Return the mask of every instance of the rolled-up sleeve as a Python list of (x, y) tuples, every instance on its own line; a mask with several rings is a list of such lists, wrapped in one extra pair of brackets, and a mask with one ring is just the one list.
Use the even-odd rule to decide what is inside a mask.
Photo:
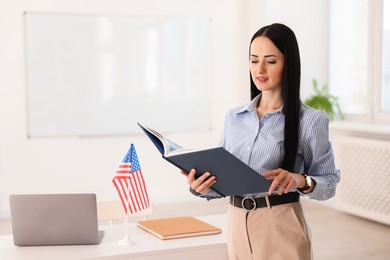
[(340, 181), (340, 171), (336, 169), (332, 146), (329, 140), (329, 117), (323, 112), (318, 112), (311, 119), (310, 127), (306, 128), (304, 140), (304, 160), (305, 168), (304, 166), (305, 173), (315, 180), (316, 184), (315, 188), (312, 193), (308, 194), (310, 199), (321, 200), (329, 199), (335, 195), (337, 183)]

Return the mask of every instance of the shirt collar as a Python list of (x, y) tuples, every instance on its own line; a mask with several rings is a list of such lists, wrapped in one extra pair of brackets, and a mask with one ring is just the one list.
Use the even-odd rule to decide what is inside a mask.
[[(245, 112), (256, 112), (257, 114), (257, 106), (258, 102), (261, 98), (261, 93), (258, 95), (246, 105), (242, 107), (242, 108), (237, 111), (237, 114)], [(278, 113), (283, 111), (283, 106), (281, 106), (281, 107), (273, 112), (271, 113)]]

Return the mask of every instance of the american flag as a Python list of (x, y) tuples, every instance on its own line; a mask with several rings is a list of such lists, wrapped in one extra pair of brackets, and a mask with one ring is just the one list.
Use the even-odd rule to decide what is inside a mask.
[(149, 199), (145, 183), (140, 166), (134, 145), (132, 144), (126, 155), (119, 166), (117, 171), (112, 181), (114, 185), (117, 190), (126, 213), (132, 214), (141, 210), (145, 209), (149, 207)]

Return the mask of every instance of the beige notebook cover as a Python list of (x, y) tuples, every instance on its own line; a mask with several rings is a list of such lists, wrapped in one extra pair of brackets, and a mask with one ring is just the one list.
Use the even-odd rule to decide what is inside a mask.
[(146, 231), (154, 235), (163, 240), (180, 238), (206, 235), (217, 234), (221, 233), (221, 229), (211, 225), (198, 219), (191, 216), (186, 216), (180, 217), (169, 218), (150, 220), (141, 221), (137, 222), (137, 226)]

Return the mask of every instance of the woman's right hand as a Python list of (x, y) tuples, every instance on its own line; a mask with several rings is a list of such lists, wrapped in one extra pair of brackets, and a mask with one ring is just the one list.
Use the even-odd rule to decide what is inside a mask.
[(187, 182), (190, 187), (198, 193), (202, 195), (206, 193), (209, 188), (216, 182), (216, 177), (211, 175), (209, 172), (206, 172), (196, 179), (195, 176), (196, 171), (197, 170), (193, 169), (188, 173), (184, 171), (182, 170), (181, 169), (181, 173), (187, 177)]

